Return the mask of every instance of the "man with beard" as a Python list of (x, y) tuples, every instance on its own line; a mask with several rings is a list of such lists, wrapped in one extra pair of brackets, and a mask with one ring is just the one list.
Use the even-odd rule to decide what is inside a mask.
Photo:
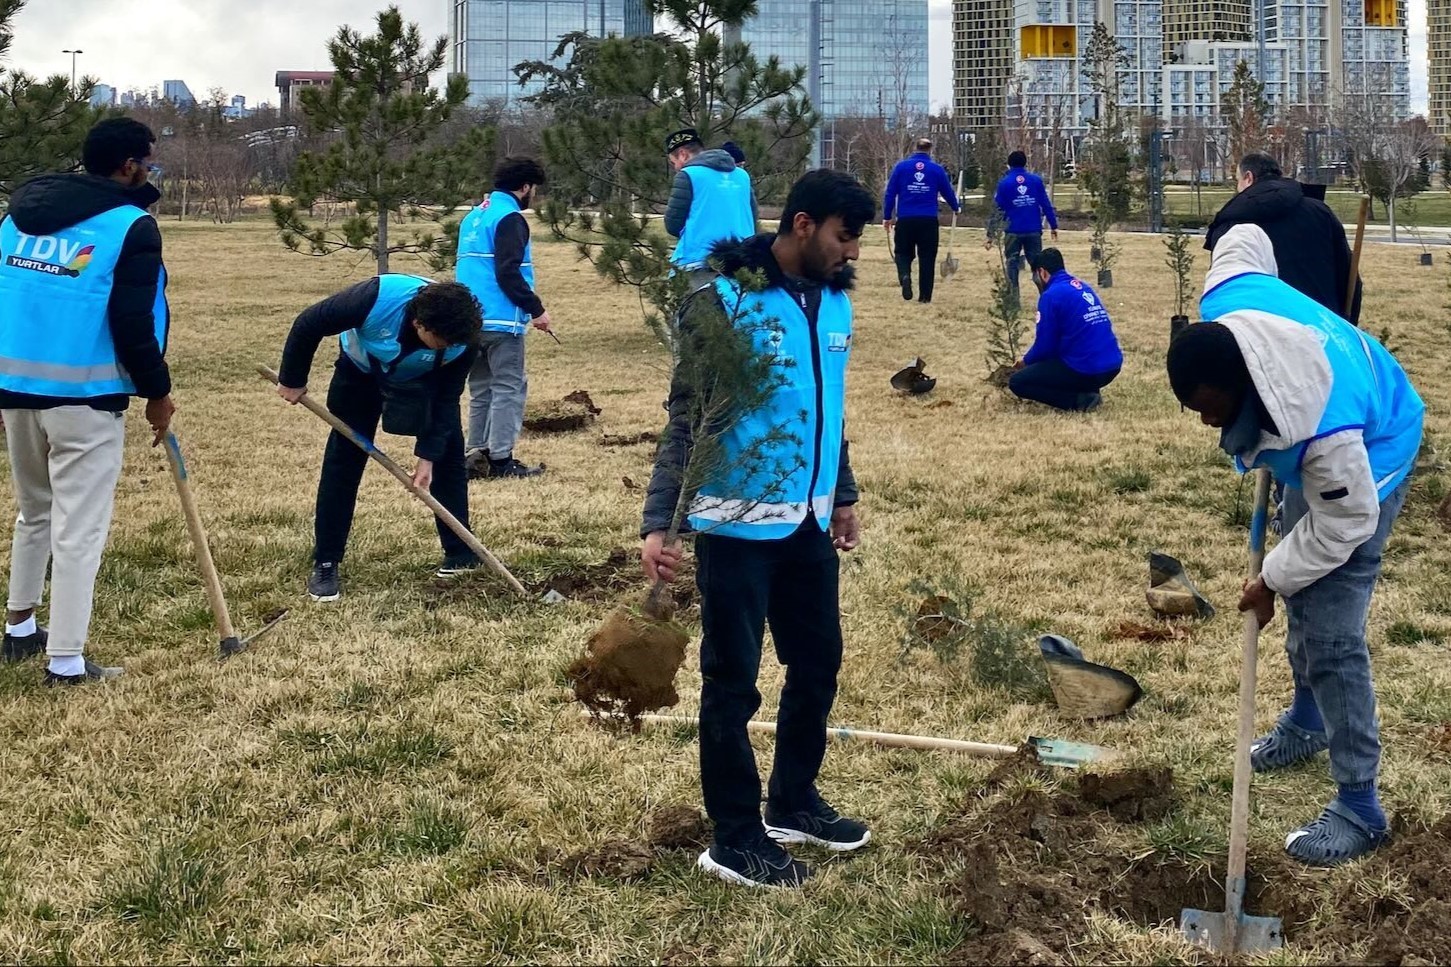
[[(871, 839), (867, 826), (839, 815), (817, 793), (816, 780), (825, 752), (827, 719), (835, 697), (842, 652), (837, 555), (858, 546), (857, 492), (844, 435), (845, 378), (852, 340), (851, 266), (859, 254), (861, 232), (874, 213), (873, 199), (854, 177), (821, 169), (804, 175), (790, 191), (777, 234), (721, 243), (711, 253), (721, 275), (682, 308), (680, 354), (691, 353), (691, 314), (733, 310), (732, 323), (757, 335), (759, 351), (772, 353), (778, 386), (765, 407), (735, 416), (722, 435), (722, 466), (729, 467), (690, 496), (688, 528), (694, 532), (703, 627), (700, 764), (705, 806), (715, 825), (714, 843), (699, 859), (699, 867), (724, 880), (746, 886), (798, 887), (812, 872), (780, 845), (805, 842), (836, 851), (856, 850)], [(642, 561), (648, 578), (675, 581), (682, 551), (664, 542), (680, 495), (682, 474), (692, 442), (688, 417), (692, 388), (682, 384), (677, 371), (668, 406), (670, 418), (644, 505)], [(762, 700), (756, 685), (766, 624), (770, 625), (778, 659), (788, 668), (780, 702), (775, 760), (762, 821), (760, 780), (746, 726)], [(801, 426), (791, 439), (771, 444), (761, 459), (738, 459), (756, 441), (779, 425)], [(743, 270), (764, 276), (764, 289), (744, 288), (736, 277)], [(785, 477), (761, 464), (788, 469)]]
[[(1205, 249), (1211, 252), (1227, 231), (1235, 225), (1254, 225), (1263, 230), (1272, 243), (1274, 259), (1271, 273), (1337, 315), (1343, 315), (1350, 282), (1351, 251), (1341, 221), (1324, 202), (1306, 196), (1299, 183), (1283, 176), (1277, 162), (1269, 155), (1257, 152), (1246, 155), (1239, 164), (1238, 194), (1231, 198), (1215, 217), (1206, 234)], [(1357, 278), (1349, 322), (1358, 323), (1361, 300), (1361, 284)]]
[(1100, 391), (1118, 376), (1124, 359), (1106, 308), (1092, 288), (1066, 271), (1064, 260), (1056, 247), (1040, 251), (1031, 261), (1034, 282), (1040, 293), (1034, 342), (1010, 378), (1009, 389), (1021, 399), (1042, 403), (1060, 410), (1077, 411), (1094, 409), (1101, 404)]

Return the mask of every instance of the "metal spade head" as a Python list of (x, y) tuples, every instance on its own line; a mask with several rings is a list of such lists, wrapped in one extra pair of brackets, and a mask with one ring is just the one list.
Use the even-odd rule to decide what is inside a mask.
[(1182, 934), (1190, 942), (1209, 951), (1226, 955), (1254, 953), (1280, 949), (1284, 943), (1282, 921), (1278, 918), (1240, 915), (1236, 918), (1228, 912), (1210, 912), (1185, 908), (1181, 913), (1180, 924)]
[(915, 395), (927, 392), (934, 388), (937, 380), (928, 376), (924, 373), (925, 361), (919, 357), (910, 365), (902, 369), (892, 376), (890, 383), (893, 389)]
[(941, 278), (945, 280), (953, 275), (958, 271), (959, 265), (959, 260), (953, 255), (949, 253), (941, 260), (940, 269)]

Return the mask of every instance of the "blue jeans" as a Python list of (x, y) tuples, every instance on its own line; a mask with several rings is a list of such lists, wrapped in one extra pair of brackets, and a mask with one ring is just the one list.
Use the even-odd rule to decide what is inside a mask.
[[(1378, 531), (1354, 551), (1347, 562), (1303, 590), (1284, 599), (1289, 625), (1286, 647), (1296, 686), (1309, 685), (1327, 727), (1331, 775), (1339, 785), (1370, 788), (1376, 780), (1381, 752), (1369, 653), (1365, 628), (1372, 593), (1380, 572), (1383, 548), (1406, 499), (1410, 481), (1404, 482), (1381, 503)], [(1286, 488), (1284, 526), (1287, 535), (1309, 510), (1300, 489)]]

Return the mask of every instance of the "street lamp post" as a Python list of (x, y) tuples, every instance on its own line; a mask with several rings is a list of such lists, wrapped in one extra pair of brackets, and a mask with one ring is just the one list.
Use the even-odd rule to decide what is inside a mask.
[(71, 55), (72, 64), (71, 79), (71, 85), (72, 91), (76, 91), (76, 84), (77, 80), (76, 71), (76, 57), (85, 52), (80, 49), (65, 49), (61, 53)]

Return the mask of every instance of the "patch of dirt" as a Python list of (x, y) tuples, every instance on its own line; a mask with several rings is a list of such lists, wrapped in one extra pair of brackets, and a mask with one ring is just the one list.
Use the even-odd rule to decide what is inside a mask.
[(1448, 494), (1443, 500), (1436, 510), (1436, 515), (1445, 530), (1451, 531), (1451, 494)]
[(622, 476), (621, 481), (624, 488), (630, 491), (641, 491), (645, 490), (645, 486), (638, 483), (628, 476)]
[(1167, 623), (1147, 624), (1130, 620), (1124, 620), (1114, 629), (1114, 637), (1120, 639), (1129, 639), (1150, 642), (1188, 641), (1193, 634), (1184, 625)]
[(656, 850), (682, 850), (703, 848), (711, 841), (712, 827), (709, 821), (696, 807), (681, 805), (673, 805), (660, 808), (653, 813), (649, 822), (649, 842)]
[(526, 430), (538, 433), (557, 433), (577, 431), (593, 423), (601, 411), (592, 401), (586, 392), (578, 390), (557, 401), (531, 402), (527, 404), (523, 425)]
[(1451, 757), (1451, 722), (1444, 722), (1430, 728), (1427, 733), (1427, 745), (1433, 754), (1441, 758)]
[(563, 868), (572, 875), (583, 877), (600, 877), (624, 881), (643, 879), (652, 871), (656, 856), (650, 848), (641, 844), (622, 840), (611, 840), (593, 849), (572, 855), (563, 861)]
[(565, 673), (574, 689), (576, 699), (595, 715), (624, 720), (634, 732), (639, 728), (639, 716), (647, 712), (674, 706), (680, 700), (673, 681), (684, 659), (689, 636), (678, 625), (646, 617), (640, 609), (621, 606), (612, 611), (603, 624), (588, 641), (585, 654), (570, 665)]
[(584, 407), (592, 416), (598, 416), (603, 412), (601, 408), (595, 405), (589, 393), (583, 390), (575, 390), (563, 397), (562, 402), (574, 404)]
[(658, 442), (658, 433), (653, 431), (643, 431), (636, 434), (615, 435), (605, 434), (600, 439), (600, 446), (607, 448), (624, 447), (647, 444), (654, 444)]
[[(558, 572), (532, 586), (531, 590), (540, 595), (553, 591), (570, 599), (603, 603), (615, 602), (625, 593), (639, 587), (644, 580), (637, 551), (618, 546), (611, 549), (604, 560), (593, 564), (581, 564)], [(677, 615), (697, 603), (693, 560), (688, 556), (674, 583), (667, 588), (670, 610)]]
[(926, 409), (932, 410), (949, 408), (955, 405), (953, 401), (944, 399), (940, 399), (926, 405)]
[(1091, 806), (1105, 809), (1119, 822), (1140, 822), (1161, 819), (1174, 809), (1176, 802), (1173, 790), (1173, 771), (1167, 767), (1133, 769), (1104, 774), (1079, 773), (1079, 794), (1081, 799)]
[(1016, 754), (1003, 760), (991, 771), (984, 784), (986, 789), (997, 789), (1022, 776), (1046, 776), (1050, 774), (1049, 768), (1042, 764), (1034, 747), (1028, 743), (1020, 746)]
[(1000, 388), (1006, 388), (1014, 371), (1012, 366), (1004, 364), (999, 366), (990, 373), (983, 381)]
[(927, 643), (934, 643), (953, 634), (962, 624), (958, 605), (952, 598), (941, 595), (933, 595), (924, 599), (918, 607), (912, 628), (913, 633)]

